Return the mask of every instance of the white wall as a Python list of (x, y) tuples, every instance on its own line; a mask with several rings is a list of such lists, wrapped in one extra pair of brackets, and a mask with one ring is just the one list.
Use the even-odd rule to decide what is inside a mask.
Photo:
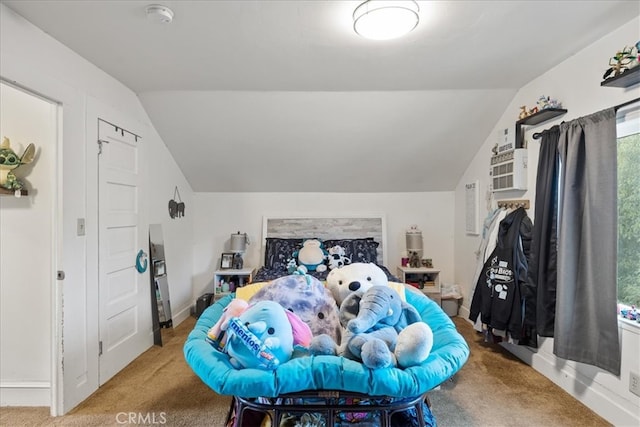
[(15, 172), (24, 183), (30, 195), (19, 198), (11, 196), (0, 196), (0, 358), (0, 405), (19, 405), (29, 401), (34, 401), (47, 406), (50, 396), (51, 366), (50, 367), (52, 331), (50, 324), (52, 303), (53, 265), (52, 253), (53, 243), (53, 202), (55, 194), (54, 176), (57, 130), (56, 105), (3, 83), (0, 87), (0, 137), (8, 137), (11, 141), (11, 148), (20, 156), (30, 142), (36, 146), (36, 158), (32, 164), (19, 167)]
[[(149, 172), (151, 189), (150, 193), (149, 224), (161, 224), (163, 234), (167, 275), (174, 327), (189, 316), (192, 303), (192, 261), (194, 222), (195, 217), (194, 208), (194, 193), (155, 129), (151, 129), (152, 133), (151, 138), (155, 141), (154, 148), (149, 151)], [(177, 186), (180, 199), (185, 203), (185, 217), (171, 219), (168, 210), (168, 201), (174, 198), (174, 191)]]
[[(455, 280), (466, 288), (465, 297), (470, 292), (476, 261), (474, 251), (479, 243), (479, 237), (470, 237), (464, 234), (464, 184), (475, 179), (480, 179), (482, 198), (486, 193), (489, 183), (489, 161), (492, 146), (497, 142), (499, 130), (509, 127), (513, 130), (522, 104), (532, 108), (540, 95), (546, 95), (560, 100), (568, 111), (565, 116), (531, 127), (525, 127), (529, 162), (529, 191), (499, 193), (496, 199), (528, 198), (533, 203), (535, 196), (535, 179), (540, 141), (531, 139), (533, 132), (544, 130), (560, 122), (584, 116), (638, 97), (640, 93), (638, 86), (628, 89), (601, 87), (602, 76), (608, 67), (609, 58), (618, 50), (627, 45), (633, 45), (639, 38), (640, 20), (636, 18), (627, 24), (571, 57), (548, 72), (521, 88), (468, 168), (457, 186), (455, 198), (455, 261), (456, 269)], [(618, 426), (640, 425), (640, 399), (628, 391), (629, 371), (640, 372), (640, 327), (624, 325), (620, 331), (623, 353), (621, 378), (616, 377), (597, 368), (556, 358), (552, 353), (553, 339), (543, 339), (538, 352), (534, 353), (524, 347), (506, 346), (512, 351), (609, 421)], [(468, 315), (470, 299), (466, 297), (463, 306), (463, 315)], [(481, 200), (481, 218), (486, 215), (485, 203)], [(528, 212), (533, 220), (534, 206)]]
[(387, 263), (391, 271), (395, 274), (395, 266), (399, 265), (401, 254), (405, 249), (405, 232), (410, 225), (415, 224), (422, 230), (424, 245), (424, 257), (433, 259), (434, 266), (441, 270), (441, 281), (450, 283), (453, 279), (453, 219), (454, 197), (453, 192), (431, 192), (427, 193), (212, 193), (196, 193), (195, 197), (194, 248), (193, 268), (194, 276), (194, 297), (213, 290), (213, 271), (219, 267), (220, 254), (228, 249), (229, 236), (237, 231), (246, 232), (252, 242), (245, 257), (245, 265), (262, 266), (260, 241), (262, 234), (262, 219), (264, 215), (312, 215), (385, 214), (387, 225)]
[[(150, 122), (136, 95), (125, 86), (26, 21), (4, 5), (0, 3), (0, 74), (2, 78), (39, 93), (62, 104), (61, 136), (59, 166), (60, 182), (57, 204), (61, 220), (56, 226), (58, 252), (54, 269), (65, 270), (66, 280), (56, 283), (55, 296), (58, 306), (64, 305), (64, 313), (52, 313), (57, 327), (54, 339), (61, 344), (64, 333), (64, 371), (58, 370), (51, 373), (54, 381), (70, 378), (77, 379), (74, 384), (65, 381), (63, 393), (52, 393), (52, 410), (53, 414), (67, 412), (96, 387), (97, 379), (92, 377), (93, 363), (97, 349), (90, 346), (96, 344), (97, 302), (97, 217), (91, 215), (96, 191), (95, 178), (87, 176), (95, 167), (95, 156), (91, 156), (94, 141), (87, 141), (87, 123), (95, 123), (95, 118), (87, 116), (87, 104), (94, 100), (147, 127), (149, 134), (144, 136), (144, 143), (149, 145), (149, 222), (163, 224), (171, 298), (175, 324), (186, 317), (191, 303), (191, 261), (193, 218), (193, 192)], [(188, 211), (184, 218), (171, 220), (168, 215), (167, 203), (173, 196), (176, 184)], [(86, 218), (86, 236), (76, 236), (76, 222), (77, 218)], [(16, 266), (27, 271), (31, 266), (29, 260), (25, 259)], [(31, 340), (30, 334), (24, 332), (24, 340)], [(56, 351), (62, 352), (62, 345)], [(44, 327), (49, 327), (50, 321)]]

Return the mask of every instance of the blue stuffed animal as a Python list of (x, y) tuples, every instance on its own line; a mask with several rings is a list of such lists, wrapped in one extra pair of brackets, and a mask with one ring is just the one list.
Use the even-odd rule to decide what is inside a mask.
[(231, 365), (235, 368), (255, 368), (267, 370), (274, 370), (281, 364), (291, 359), (295, 345), (306, 343), (310, 340), (311, 334), (309, 327), (292, 313), (287, 313), (281, 305), (272, 301), (261, 301), (248, 307), (240, 316), (230, 319), (226, 330), (228, 338), (224, 350), (229, 356)]
[(339, 345), (325, 335), (314, 337), (309, 351), (314, 355), (337, 355), (360, 361), (369, 368), (380, 369), (394, 366), (405, 368), (421, 364), (429, 356), (433, 343), (433, 334), (430, 327), (424, 323), (415, 308), (402, 300), (397, 292), (392, 287), (376, 285), (369, 288), (363, 293), (354, 292), (343, 301), (340, 307), (340, 319), (345, 329)]
[(303, 266), (309, 271), (314, 271), (323, 272), (327, 270), (325, 263), (328, 253), (322, 246), (322, 242), (316, 239), (308, 239), (303, 242), (303, 247), (294, 253), (294, 257), (297, 258), (298, 264), (299, 266)]

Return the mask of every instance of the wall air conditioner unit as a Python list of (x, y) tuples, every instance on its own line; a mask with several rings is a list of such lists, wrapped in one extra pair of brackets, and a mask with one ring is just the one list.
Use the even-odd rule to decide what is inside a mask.
[(527, 148), (518, 148), (513, 150), (499, 152), (491, 157), (491, 167), (490, 172), (492, 187), (494, 192), (512, 190), (527, 190)]

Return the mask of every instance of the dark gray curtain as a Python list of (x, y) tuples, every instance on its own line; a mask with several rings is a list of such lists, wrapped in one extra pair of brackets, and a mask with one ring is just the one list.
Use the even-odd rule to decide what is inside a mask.
[(621, 358), (616, 313), (617, 289), (617, 159), (615, 110), (611, 108), (561, 125), (558, 147), (561, 161), (561, 181), (559, 218), (557, 295), (554, 337), (554, 353), (559, 357), (597, 366), (619, 376)]
[(558, 144), (560, 133), (559, 126), (555, 126), (542, 133), (537, 172), (535, 206), (535, 220), (532, 234), (531, 251), (528, 273), (528, 280), (523, 292), (525, 300), (525, 311), (524, 326), (533, 343), (537, 334), (541, 336), (552, 337), (554, 333), (555, 312), (556, 308), (557, 260), (557, 223), (559, 160)]

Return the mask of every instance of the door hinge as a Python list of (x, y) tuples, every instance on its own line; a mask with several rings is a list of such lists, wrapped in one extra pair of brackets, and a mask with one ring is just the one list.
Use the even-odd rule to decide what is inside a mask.
[(103, 342), (101, 341), (99, 341), (99, 355), (100, 357), (103, 353)]

